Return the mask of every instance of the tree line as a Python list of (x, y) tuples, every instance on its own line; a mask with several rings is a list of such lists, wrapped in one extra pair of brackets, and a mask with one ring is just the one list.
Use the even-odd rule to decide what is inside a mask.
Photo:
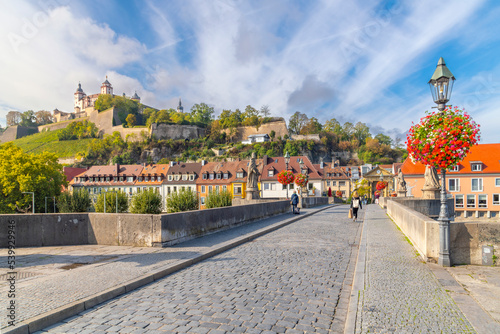
[(31, 127), (53, 123), (54, 119), (52, 113), (49, 111), (42, 110), (35, 112), (33, 110), (29, 110), (24, 112), (14, 111), (9, 111), (6, 116), (6, 126), (13, 126), (18, 125), (27, 127)]

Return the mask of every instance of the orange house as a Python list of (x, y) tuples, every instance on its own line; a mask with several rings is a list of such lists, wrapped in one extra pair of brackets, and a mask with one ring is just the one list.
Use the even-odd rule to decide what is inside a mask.
[[(500, 144), (480, 144), (472, 147), (467, 157), (454, 167), (447, 171), (446, 176), (446, 185), (448, 196), (453, 196), (455, 209), (456, 217), (466, 218), (470, 217), (479, 218), (498, 218), (500, 210)], [(408, 196), (421, 197), (424, 180), (425, 166), (420, 163), (413, 164), (410, 159), (406, 160), (401, 168), (407, 185)]]
[(229, 191), (232, 193), (231, 184), (232, 180), (234, 180), (236, 173), (237, 162), (203, 162), (200, 173), (200, 177), (196, 183), (197, 188), (200, 198), (200, 209), (205, 209), (206, 200), (209, 194), (214, 191), (216, 192)]

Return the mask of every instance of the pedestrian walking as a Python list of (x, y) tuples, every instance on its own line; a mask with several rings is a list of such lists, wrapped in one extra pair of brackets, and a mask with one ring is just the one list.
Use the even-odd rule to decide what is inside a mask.
[(354, 222), (358, 219), (357, 218), (358, 209), (362, 209), (362, 205), (361, 201), (357, 192), (354, 192), (352, 198), (351, 203), (351, 207), (353, 215), (353, 220)]
[(297, 191), (294, 191), (291, 197), (292, 213), (295, 214), (299, 214), (299, 210), (298, 210), (297, 206), (299, 202), (299, 197), (296, 192)]

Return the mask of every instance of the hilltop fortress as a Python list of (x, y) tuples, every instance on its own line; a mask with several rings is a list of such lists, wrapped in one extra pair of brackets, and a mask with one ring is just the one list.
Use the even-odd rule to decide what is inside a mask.
[[(124, 127), (118, 113), (118, 109), (113, 107), (103, 111), (98, 111), (95, 107), (95, 103), (100, 95), (108, 94), (114, 97), (112, 84), (108, 80), (107, 75), (105, 81), (101, 84), (100, 93), (87, 95), (83, 90), (80, 83), (78, 85), (73, 97), (74, 101), (73, 112), (67, 112), (58, 110), (57, 108), (53, 111), (54, 123), (43, 125), (36, 127), (25, 127), (17, 125), (8, 127), (0, 136), (0, 143), (11, 141), (25, 136), (44, 131), (58, 130), (66, 127), (72, 122), (87, 120), (95, 124), (99, 130), (100, 135), (111, 134), (118, 131), (124, 139), (130, 138), (133, 140), (141, 140), (145, 137), (149, 137), (154, 136), (157, 140), (166, 139), (194, 139), (206, 136), (206, 129), (193, 125), (186, 125), (155, 123), (149, 128), (142, 126), (130, 128)], [(270, 123), (260, 125), (260, 127), (250, 126), (239, 127), (234, 135), (233, 141), (240, 141), (248, 138), (249, 135), (262, 134), (269, 134), (273, 129), (277, 136), (283, 136), (288, 133), (285, 121), (281, 120)], [(132, 97), (127, 97), (123, 92), (123, 97), (140, 103), (141, 100), (136, 91)], [(183, 112), (183, 107), (180, 99), (177, 108), (177, 112)], [(149, 107), (141, 104), (141, 107)], [(140, 108), (139, 113), (143, 113)]]

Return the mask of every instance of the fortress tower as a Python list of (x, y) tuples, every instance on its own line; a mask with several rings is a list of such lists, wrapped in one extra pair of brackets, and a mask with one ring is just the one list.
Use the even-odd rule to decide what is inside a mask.
[(111, 85), (107, 79), (107, 75), (106, 78), (106, 80), (102, 83), (101, 88), (101, 94), (108, 94), (113, 95), (113, 89)]

